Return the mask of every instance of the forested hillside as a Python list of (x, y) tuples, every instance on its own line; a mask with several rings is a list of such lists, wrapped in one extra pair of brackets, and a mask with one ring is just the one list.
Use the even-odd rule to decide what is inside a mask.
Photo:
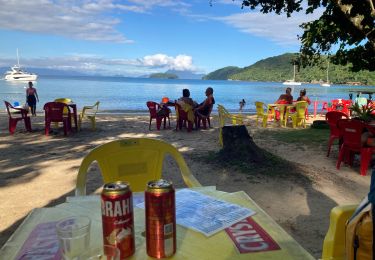
[[(210, 80), (220, 79), (224, 80), (226, 79), (250, 81), (276, 81), (281, 82), (293, 78), (293, 67), (292, 60), (299, 56), (297, 54), (287, 53), (282, 55), (261, 60), (250, 66), (244, 68), (232, 67), (226, 67), (215, 71), (208, 74), (204, 79), (212, 79)], [(375, 72), (364, 71), (356, 72), (352, 72), (349, 70), (349, 66), (342, 66), (330, 64), (329, 67), (329, 79), (332, 83), (339, 84), (344, 84), (350, 82), (362, 82), (360, 84), (375, 85)], [(323, 57), (320, 65), (303, 68), (302, 66), (296, 74), (296, 81), (317, 83), (322, 80), (326, 80), (326, 73), (328, 64), (327, 59)], [(227, 68), (238, 68), (231, 70)]]
[(202, 78), (202, 79), (206, 79), (223, 80), (227, 80), (232, 75), (241, 72), (242, 70), (241, 68), (233, 66), (228, 66), (210, 73)]

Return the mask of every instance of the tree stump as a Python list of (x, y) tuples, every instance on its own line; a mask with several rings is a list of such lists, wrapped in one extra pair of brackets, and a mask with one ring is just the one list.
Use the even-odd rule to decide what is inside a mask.
[(222, 128), (223, 146), (222, 150), (219, 151), (219, 157), (225, 160), (230, 160), (241, 161), (249, 163), (262, 163), (267, 161), (264, 151), (255, 144), (252, 138), (249, 134), (246, 127), (243, 125), (231, 125), (229, 126), (225, 126)]

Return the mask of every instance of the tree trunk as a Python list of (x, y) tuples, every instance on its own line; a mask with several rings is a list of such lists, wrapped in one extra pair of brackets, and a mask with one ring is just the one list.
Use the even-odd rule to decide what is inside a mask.
[(223, 149), (219, 152), (219, 156), (223, 159), (228, 160), (232, 160), (241, 161), (249, 163), (260, 163), (265, 162), (266, 158), (263, 151), (255, 144), (252, 138), (249, 134), (246, 127), (243, 125), (234, 125), (232, 126), (225, 126), (222, 128), (223, 144)]

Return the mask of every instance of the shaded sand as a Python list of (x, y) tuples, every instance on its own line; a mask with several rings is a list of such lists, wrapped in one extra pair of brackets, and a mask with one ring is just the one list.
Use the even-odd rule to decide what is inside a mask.
[[(248, 194), (289, 233), (305, 248), (317, 258), (321, 255), (322, 242), (328, 227), (330, 209), (338, 204), (358, 203), (368, 191), (370, 176), (360, 177), (358, 165), (352, 169), (344, 166), (339, 172), (335, 167), (337, 156), (337, 145), (335, 145), (330, 158), (325, 157), (326, 143), (313, 147), (302, 144), (297, 146), (276, 141), (267, 136), (267, 132), (276, 130), (287, 131), (271, 123), (267, 129), (256, 127), (253, 118), (247, 120), (249, 132), (259, 146), (292, 162), (300, 175), (288, 178), (263, 175), (249, 176), (243, 173), (210, 164), (199, 158), (207, 156), (208, 151), (219, 151), (217, 120), (213, 120), (214, 129), (189, 132), (174, 131), (175, 121), (171, 120), (172, 129), (155, 131), (155, 123), (153, 122), (153, 131), (148, 130), (148, 116), (124, 115), (99, 115), (97, 122), (98, 131), (94, 132), (90, 130), (89, 122), (84, 122), (82, 131), (64, 138), (62, 128), (47, 137), (43, 135), (44, 125), (44, 118), (41, 114), (32, 119), (33, 133), (26, 133), (20, 123), (14, 136), (9, 136), (7, 129), (7, 118), (5, 114), (0, 114), (0, 233), (0, 246), (4, 243), (32, 208), (51, 206), (64, 202), (66, 196), (73, 196), (76, 176), (80, 164), (84, 156), (97, 145), (121, 138), (132, 137), (147, 137), (165, 140), (178, 148), (183, 155), (196, 178), (204, 185), (214, 185), (220, 190), (231, 192), (242, 190)], [(174, 181), (176, 187), (185, 187), (174, 162), (167, 158), (164, 169), (163, 176)], [(97, 192), (102, 183), (98, 168), (94, 165), (90, 171), (88, 182), (88, 193)]]

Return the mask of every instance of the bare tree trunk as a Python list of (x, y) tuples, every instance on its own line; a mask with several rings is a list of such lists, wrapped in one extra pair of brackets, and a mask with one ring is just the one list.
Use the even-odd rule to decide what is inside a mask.
[(243, 125), (234, 125), (232, 126), (224, 126), (222, 130), (223, 140), (223, 149), (219, 152), (219, 156), (223, 159), (228, 160), (232, 160), (241, 161), (249, 163), (260, 163), (265, 162), (266, 158), (263, 151), (255, 144), (252, 138), (249, 134), (246, 127)]

